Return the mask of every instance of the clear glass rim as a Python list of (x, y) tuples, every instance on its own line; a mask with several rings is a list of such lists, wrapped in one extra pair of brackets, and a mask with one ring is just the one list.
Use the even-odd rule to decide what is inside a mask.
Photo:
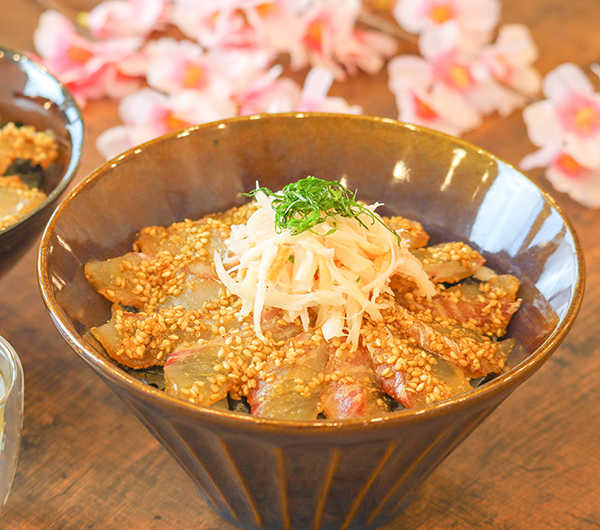
[(8, 361), (10, 373), (6, 374), (8, 380), (4, 379), (5, 391), (0, 397), (0, 407), (2, 407), (10, 394), (18, 377), (18, 370), (20, 366), (20, 361), (16, 352), (9, 342), (4, 337), (0, 336), (0, 356), (4, 357)]

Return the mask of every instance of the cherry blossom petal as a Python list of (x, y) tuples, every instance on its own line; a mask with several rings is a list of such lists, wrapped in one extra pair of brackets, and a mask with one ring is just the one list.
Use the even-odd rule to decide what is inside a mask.
[(500, 85), (491, 79), (486, 82), (481, 83), (471, 92), (470, 99), (476, 109), (484, 115), (489, 115), (497, 111), (501, 117), (505, 117), (511, 114), (515, 110), (524, 107), (527, 101), (524, 97)]
[(430, 18), (426, 8), (426, 2), (423, 0), (398, 0), (394, 5), (392, 12), (399, 25), (408, 32), (418, 34), (430, 23)]
[(263, 113), (292, 112), (299, 101), (301, 92), (300, 87), (290, 78), (278, 79), (284, 69), (279, 65), (275, 65), (265, 74), (256, 79), (254, 83), (246, 90), (236, 96), (236, 100), (239, 104), (239, 115), (249, 115)]
[(290, 112), (294, 110), (299, 100), (300, 94), (300, 89), (294, 81), (288, 78), (284, 78), (274, 82), (270, 87), (259, 93), (257, 92), (242, 102), (238, 114), (242, 116), (263, 113), (277, 113)]
[(104, 94), (102, 85), (103, 75), (102, 71), (100, 70), (89, 76), (85, 80), (79, 81), (75, 81), (65, 84), (78, 104), (82, 109), (85, 108), (89, 100), (92, 100), (102, 98)]
[(527, 26), (520, 24), (507, 24), (500, 27), (498, 31), (498, 36), (495, 42), (495, 47), (502, 55), (503, 59), (514, 65), (528, 66), (534, 63), (538, 59), (539, 53), (538, 49)]
[(38, 26), (34, 33), (34, 43), (44, 63), (62, 82), (67, 83), (83, 79), (101, 68), (103, 63), (99, 61), (92, 61), (94, 54), (93, 44), (76, 33), (71, 22), (62, 15), (54, 11), (45, 11), (40, 17)]
[(165, 16), (167, 4), (166, 0), (105, 0), (92, 9), (85, 18), (85, 22), (94, 37), (102, 39), (132, 36), (146, 36), (154, 30), (160, 28)]
[(299, 102), (294, 110), (301, 112), (331, 112), (353, 114), (358, 114), (362, 113), (361, 107), (356, 105), (350, 106), (343, 98), (327, 97), (327, 94), (334, 80), (334, 75), (330, 70), (317, 66), (310, 70), (305, 80)]
[(120, 125), (115, 127), (107, 129), (99, 134), (96, 141), (96, 147), (99, 153), (107, 160), (111, 159), (128, 150), (134, 147), (134, 145), (129, 137), (127, 125)]
[(338, 58), (336, 54), (348, 46), (348, 41), (352, 39), (356, 20), (360, 12), (361, 4), (360, 0), (320, 0), (306, 13), (304, 18), (306, 25), (302, 42), (306, 50), (306, 55), (311, 65), (316, 66), (322, 66), (334, 72), (336, 80), (345, 80), (347, 76), (346, 70), (338, 65)]
[(254, 30), (258, 46), (263, 46), (281, 53), (286, 53), (294, 54), (301, 45), (301, 41), (304, 34), (305, 25), (297, 9), (288, 2), (277, 0), (270, 2), (263, 0), (249, 0), (244, 3), (243, 8), (247, 21)]
[(534, 98), (539, 94), (541, 86), (541, 77), (538, 71), (532, 67), (523, 67), (514, 70), (511, 74), (507, 82), (508, 86), (509, 86), (519, 93), (529, 98)]
[(544, 168), (551, 164), (557, 156), (559, 152), (559, 147), (548, 144), (536, 151), (525, 156), (519, 164), (520, 169), (527, 171), (536, 168)]
[(430, 60), (445, 54), (450, 53), (458, 54), (459, 25), (454, 22), (450, 22), (437, 27), (433, 30), (426, 33), (419, 40), (419, 51), (425, 59)]
[(118, 63), (119, 70), (125, 75), (142, 77), (146, 75), (147, 68), (151, 58), (151, 49), (155, 42), (156, 41), (150, 41), (142, 48), (121, 60)]
[(392, 12), (400, 26), (409, 32), (421, 34), (423, 36), (431, 30), (450, 22), (454, 23), (459, 29), (458, 43), (461, 51), (469, 54), (475, 52), (478, 47), (489, 42), (499, 17), (500, 9), (500, 4), (498, 0), (397, 0)]
[(482, 75), (483, 69), (460, 53), (458, 46), (458, 26), (453, 22), (448, 22), (422, 36), (420, 40), (420, 49), (422, 54), (430, 63), (435, 81), (444, 84), (449, 88), (462, 93), (467, 97), (469, 92), (474, 89), (479, 81), (486, 76)]
[(525, 109), (523, 116), (528, 129), (528, 133), (534, 145), (543, 146), (549, 144), (560, 148), (582, 166), (593, 169), (600, 166), (600, 95), (595, 93), (590, 82), (582, 70), (572, 64), (563, 64), (548, 74), (543, 82), (544, 92), (549, 99), (534, 104)]
[(111, 65), (106, 65), (84, 79), (65, 84), (79, 105), (84, 108), (89, 100), (99, 99), (105, 97), (117, 100), (128, 94), (133, 92), (138, 89), (141, 83), (139, 79), (122, 75), (116, 68)]
[(430, 41), (429, 51), (439, 55), (432, 55), (429, 61), (416, 56), (401, 56), (390, 61), (388, 68), (390, 89), (395, 93), (398, 107), (400, 120), (422, 125), (457, 136), (478, 126), (481, 122), (481, 109), (490, 110), (485, 105), (493, 109), (497, 108), (497, 101), (493, 98), (488, 98), (482, 89), (480, 97), (477, 91), (480, 83), (479, 76), (468, 62), (459, 54), (455, 44), (456, 30), (448, 26), (439, 28), (439, 34), (431, 33), (427, 39), (437, 39), (437, 42)]
[(521, 94), (530, 97), (537, 95), (541, 87), (541, 75), (531, 66), (538, 58), (538, 50), (527, 27), (519, 24), (510, 24), (501, 27), (496, 42), (480, 49), (479, 58), (494, 78), (507, 86), (511, 87)]
[(600, 168), (588, 169), (582, 166), (578, 165), (576, 161), (568, 155), (563, 153), (556, 158), (553, 164), (548, 167), (546, 171), (546, 176), (556, 190), (562, 192), (566, 193), (574, 200), (587, 207), (594, 208), (600, 208)]
[(580, 164), (588, 168), (593, 168), (600, 167), (600, 142), (599, 138), (583, 138), (568, 132), (565, 136), (565, 151), (569, 154)]
[(246, 22), (240, 9), (240, 2), (236, 0), (174, 0), (171, 15), (171, 21), (188, 37), (197, 40), (203, 47), (212, 48), (226, 46), (249, 46), (255, 44), (255, 37), (251, 27)]
[(410, 55), (402, 55), (391, 60), (388, 64), (388, 86), (396, 98), (396, 103), (399, 111), (398, 118), (401, 121), (430, 128), (454, 136), (458, 136), (465, 131), (457, 124), (452, 124), (443, 119), (432, 107), (431, 97), (428, 91), (434, 80), (431, 66), (422, 57)]
[(183, 90), (171, 95), (162, 94), (154, 90), (147, 88), (138, 91), (122, 99), (119, 108), (120, 118), (128, 125), (139, 125), (152, 130), (155, 136), (197, 124), (235, 116), (236, 112), (235, 105), (228, 100), (221, 99), (193, 90)]
[(382, 33), (373, 31), (362, 31), (356, 30), (351, 39), (347, 40), (336, 47), (336, 54), (340, 62), (343, 64), (350, 75), (356, 75), (357, 68), (369, 74), (373, 75), (379, 72), (383, 68), (386, 59), (393, 57), (397, 50), (398, 46), (396, 39)]
[(271, 50), (247, 48), (242, 48), (238, 49), (229, 49), (213, 50), (209, 51), (209, 55), (216, 66), (216, 71), (220, 68), (221, 75), (227, 78), (234, 85), (234, 94), (245, 90), (259, 77), (265, 74), (275, 57)]
[(555, 106), (555, 111), (563, 129), (566, 134), (571, 134), (584, 140), (595, 138), (599, 139), (600, 133), (600, 96), (577, 93), (572, 93), (563, 98), (562, 102)]
[(129, 125), (152, 122), (161, 118), (163, 114), (163, 110), (168, 107), (168, 96), (149, 88), (143, 88), (121, 99), (118, 109), (119, 116), (124, 123)]
[(237, 109), (235, 104), (231, 101), (227, 99), (215, 97), (211, 95), (193, 90), (182, 90), (172, 95), (171, 100), (171, 106), (174, 117), (194, 125), (212, 122), (237, 116)]
[(566, 63), (559, 66), (545, 76), (542, 85), (543, 92), (547, 98), (556, 103), (560, 103), (574, 93), (589, 95), (593, 94), (594, 90), (590, 81), (580, 68), (574, 64), (570, 63)]
[(424, 91), (413, 85), (398, 83), (395, 90), (396, 101), (399, 111), (398, 120), (408, 123), (422, 126), (454, 136), (458, 136), (466, 131), (446, 121), (432, 109), (431, 105), (430, 96)]
[(196, 43), (188, 40), (177, 41), (169, 38), (163, 38), (154, 42), (150, 50), (146, 73), (148, 84), (152, 87), (167, 93), (175, 92), (182, 89), (194, 89), (211, 93), (216, 95), (221, 94), (225, 97), (229, 97), (233, 90), (231, 84), (222, 73), (223, 68), (218, 66)]
[(523, 119), (526, 125), (529, 138), (533, 144), (539, 147), (546, 145), (561, 145), (563, 138), (563, 134), (561, 126), (556, 115), (554, 106), (549, 100), (544, 100), (530, 105), (523, 110)]
[(62, 15), (53, 11), (45, 11), (40, 17), (39, 24), (34, 33), (34, 43), (40, 54), (43, 64), (71, 90), (80, 104), (84, 105), (87, 100), (103, 97), (119, 97), (134, 88), (137, 82), (134, 78), (127, 78), (118, 68), (118, 63), (136, 51), (143, 41), (138, 38), (126, 38), (95, 42), (90, 41), (77, 34), (72, 23)]
[(421, 57), (416, 55), (402, 55), (394, 58), (388, 64), (388, 85), (391, 91), (395, 92), (399, 89), (407, 84), (413, 85), (425, 89), (429, 88), (434, 80), (431, 65)]
[(494, 30), (498, 23), (500, 12), (500, 2), (497, 0), (456, 0), (456, 19), (460, 28), (460, 47), (463, 52), (469, 54), (473, 53), (482, 45), (490, 42)]
[(546, 167), (546, 177), (557, 191), (566, 193), (574, 200), (588, 207), (595, 208), (600, 208), (600, 167), (588, 168), (581, 165), (569, 154), (563, 151), (560, 147), (548, 145), (539, 150), (524, 157), (519, 165), (522, 170), (528, 170), (539, 167)]
[(114, 100), (118, 100), (140, 88), (141, 82), (140, 78), (123, 75), (117, 67), (117, 65), (107, 65), (101, 70), (102, 75), (101, 84), (104, 96)]
[(195, 90), (182, 90), (171, 95), (166, 95), (149, 88), (145, 88), (123, 98), (119, 105), (119, 113), (124, 124), (101, 136), (98, 148), (106, 156), (111, 157), (130, 148), (165, 134), (194, 125), (234, 117), (236, 113), (236, 107), (231, 101), (217, 98)]
[(431, 107), (441, 118), (460, 130), (465, 132), (473, 129), (481, 125), (482, 120), (481, 116), (465, 99), (461, 94), (443, 85), (438, 85), (432, 89), (430, 96)]

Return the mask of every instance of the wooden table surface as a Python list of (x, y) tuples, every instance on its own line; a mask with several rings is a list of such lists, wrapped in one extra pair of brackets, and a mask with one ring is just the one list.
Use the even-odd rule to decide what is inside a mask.
[[(52, 324), (39, 295), (35, 267), (37, 249), (32, 249), (12, 272), (0, 280), (0, 333), (12, 343), (22, 360), (25, 372), (25, 417), (20, 458), (12, 493), (0, 521), (0, 529), (120, 530), (187, 529), (234, 530), (213, 513), (201, 499), (192, 482), (151, 435), (85, 364), (73, 353)], [(387, 530), (446, 529), (600, 529), (600, 291), (600, 211), (583, 208), (563, 194), (553, 194), (573, 222), (586, 255), (588, 274), (586, 296), (578, 319), (568, 338), (540, 371), (521, 387), (435, 471), (418, 492), (417, 499)], [(567, 61), (586, 67), (600, 59), (600, 4), (599, 0), (503, 0), (502, 23), (523, 23), (530, 27), (541, 54), (536, 65), (542, 74)], [(505, 119), (494, 116), (464, 138), (515, 165), (532, 150), (520, 111)], [(42, 9), (34, 0), (0, 0), (0, 45), (32, 51), (32, 36)], [(333, 88), (333, 93), (363, 106), (365, 113), (395, 118), (397, 114), (392, 96), (387, 90), (385, 72), (374, 77), (362, 76)], [(101, 101), (90, 104), (85, 110), (87, 141), (77, 182), (103, 161), (95, 149), (97, 133), (118, 123), (115, 102)], [(552, 189), (539, 170), (528, 175), (545, 189)], [(80, 0), (76, 7), (85, 8), (92, 2)]]

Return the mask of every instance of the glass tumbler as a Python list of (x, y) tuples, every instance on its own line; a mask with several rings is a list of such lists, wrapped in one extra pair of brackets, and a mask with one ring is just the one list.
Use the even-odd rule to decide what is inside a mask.
[(20, 443), (23, 415), (23, 376), (21, 363), (15, 351), (4, 338), (0, 336), (0, 512), (5, 504), (10, 491), (16, 468)]

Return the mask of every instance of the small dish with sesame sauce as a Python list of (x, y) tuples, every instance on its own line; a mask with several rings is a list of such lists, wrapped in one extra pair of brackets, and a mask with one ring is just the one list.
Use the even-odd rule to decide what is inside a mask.
[[(581, 302), (584, 282), (583, 255), (571, 225), (551, 197), (511, 166), (468, 143), (421, 128), (377, 118), (309, 113), (253, 116), (193, 127), (149, 142), (96, 169), (63, 201), (50, 221), (41, 242), (38, 271), (42, 296), (59, 331), (70, 345), (124, 401), (195, 480), (205, 498), (223, 518), (244, 529), (374, 529), (393, 521), (421, 481), (464, 439), (547, 360), (571, 328)], [(286, 221), (285, 211), (260, 206), (275, 201), (280, 190), (307, 177), (340, 182), (344, 190), (358, 190), (357, 204), (381, 216), (382, 224), (353, 203), (348, 218), (328, 220), (294, 236), (267, 223), (269, 214)], [(455, 389), (447, 398), (429, 375), (434, 373)], [(283, 410), (308, 410), (306, 418), (281, 419)], [(314, 251), (328, 237), (336, 242), (324, 257)], [(240, 413), (238, 400), (245, 396), (254, 414)], [(360, 219), (369, 229), (366, 236), (351, 232)], [(320, 236), (316, 242), (309, 239), (310, 229)], [(479, 382), (490, 371), (499, 375)]]
[(42, 66), (22, 53), (0, 46), (0, 277), (14, 265), (37, 239), (50, 216), (57, 201), (74, 177), (79, 164), (83, 142), (83, 123), (80, 110), (67, 89)]
[(34, 127), (28, 126), (17, 127), (14, 123), (10, 122), (0, 129), (0, 231), (6, 229), (31, 210), (44, 201), (46, 194), (39, 189), (43, 178), (43, 172), (56, 158), (58, 154), (58, 145), (52, 131), (36, 131)]

